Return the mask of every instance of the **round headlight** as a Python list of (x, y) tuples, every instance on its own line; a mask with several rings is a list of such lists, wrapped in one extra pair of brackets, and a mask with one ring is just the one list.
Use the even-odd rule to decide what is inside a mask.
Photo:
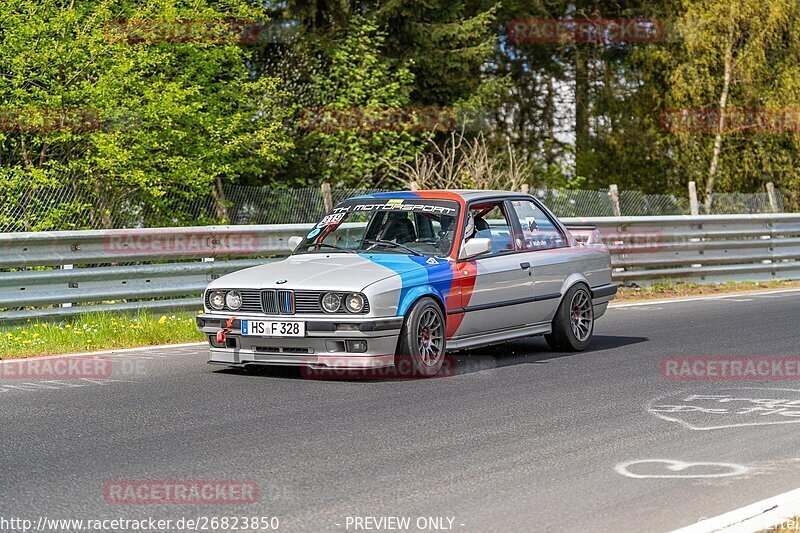
[(225, 291), (217, 290), (212, 293), (209, 299), (209, 303), (212, 309), (218, 310), (222, 310), (224, 308), (225, 298)]
[(226, 304), (228, 308), (235, 311), (240, 309), (242, 305), (242, 298), (239, 292), (234, 290), (227, 293), (225, 300)]
[(360, 294), (356, 293), (350, 293), (345, 299), (345, 306), (348, 311), (352, 313), (360, 313), (364, 310), (365, 301), (364, 297)]
[(340, 296), (335, 293), (326, 293), (323, 297), (321, 301), (322, 307), (324, 311), (330, 313), (334, 313), (338, 311), (341, 304), (341, 300)]

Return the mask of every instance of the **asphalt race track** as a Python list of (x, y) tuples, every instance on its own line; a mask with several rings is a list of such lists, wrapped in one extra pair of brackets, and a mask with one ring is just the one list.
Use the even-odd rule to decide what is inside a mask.
[[(550, 353), (540, 338), (455, 355), (454, 374), (434, 379), (307, 379), (296, 369), (233, 371), (206, 364), (205, 348), (196, 346), (112, 354), (112, 373), (108, 379), (43, 381), (4, 379), (0, 384), (2, 427), (0, 517), (95, 519), (106, 518), (246, 516), (278, 516), (281, 531), (358, 531), (352, 517), (412, 516), (412, 532), (419, 517), (445, 519), (427, 523), (464, 531), (668, 531), (800, 487), (800, 418), (777, 406), (800, 399), (799, 381), (673, 381), (660, 376), (659, 361), (665, 356), (798, 356), (799, 291), (692, 301), (616, 307), (597, 323), (592, 350), (577, 354)], [(247, 504), (183, 505), (106, 503), (102, 489), (109, 480), (250, 480), (259, 486), (258, 502)], [(677, 414), (664, 406), (695, 405)]]

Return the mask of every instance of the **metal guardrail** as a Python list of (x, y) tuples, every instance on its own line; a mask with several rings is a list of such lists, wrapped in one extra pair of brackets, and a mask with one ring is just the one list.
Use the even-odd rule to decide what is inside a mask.
[(308, 224), (252, 226), (220, 226), (119, 230), (102, 230), (0, 234), (0, 320), (9, 322), (38, 318), (64, 317), (82, 312), (95, 311), (148, 309), (152, 310), (199, 309), (201, 305), (200, 295), (209, 281), (224, 274), (266, 262), (288, 253), (288, 237), (308, 230)]
[(646, 284), (663, 280), (679, 280), (698, 283), (721, 283), (735, 281), (760, 281), (800, 279), (800, 214), (770, 214), (766, 215), (719, 215), (697, 216), (619, 217), (588, 219), (571, 219), (570, 223), (591, 223), (597, 226), (612, 255), (613, 279), (624, 284)]
[[(309, 224), (282, 225), (230, 226), (25, 233), (0, 233), (0, 320), (5, 322), (70, 316), (79, 312), (146, 309), (155, 310), (200, 309), (200, 295), (208, 282), (221, 275), (276, 259), (289, 253), (288, 240), (290, 236), (305, 234)], [(767, 215), (737, 215), (575, 218), (562, 220), (567, 225), (595, 224), (612, 254), (613, 278), (620, 283), (646, 284), (665, 279), (699, 282), (756, 281), (783, 279), (800, 279), (800, 214), (771, 214)]]

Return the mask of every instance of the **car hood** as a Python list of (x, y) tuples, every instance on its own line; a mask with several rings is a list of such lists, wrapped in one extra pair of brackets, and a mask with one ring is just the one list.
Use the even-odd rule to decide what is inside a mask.
[[(283, 260), (241, 270), (221, 277), (211, 283), (208, 288), (267, 289), (274, 288), (313, 290), (361, 291), (369, 285), (387, 278), (404, 274), (424, 267), (412, 261), (391, 261), (391, 267), (381, 265), (381, 257), (388, 257), (381, 254), (361, 254), (339, 253), (323, 254), (322, 253), (293, 255)], [(396, 258), (401, 254), (391, 254)]]

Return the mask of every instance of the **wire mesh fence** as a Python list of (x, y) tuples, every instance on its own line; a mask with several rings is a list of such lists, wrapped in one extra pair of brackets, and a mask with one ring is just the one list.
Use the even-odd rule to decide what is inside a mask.
[(559, 217), (579, 217), (614, 216), (613, 205), (608, 189), (600, 189), (595, 191), (581, 190), (539, 189), (530, 192), (540, 199)]
[[(181, 226), (222, 223), (237, 224), (276, 224), (292, 222), (310, 223), (319, 219), (325, 212), (324, 196), (320, 188), (283, 189), (256, 186), (227, 185), (219, 195), (179, 189), (157, 198), (140, 197), (133, 193), (114, 202), (114, 208), (102, 215), (98, 214), (96, 193), (64, 186), (20, 189), (9, 187), (0, 189), (0, 201), (4, 207), (0, 215), (0, 232)], [(530, 190), (560, 217), (594, 217), (615, 215), (614, 204), (609, 189), (587, 190), (567, 190), (542, 188)], [(619, 192), (619, 208), (622, 215), (656, 216), (690, 214), (689, 198), (673, 195), (662, 195), (623, 190)], [(774, 212), (767, 193), (716, 193), (710, 211), (700, 204), (700, 214), (752, 214)], [(330, 190), (333, 205), (349, 197), (380, 192), (385, 189), (372, 189), (335, 187)], [(784, 210), (783, 196), (776, 191), (777, 212)]]
[[(706, 214), (724, 214), (747, 213), (766, 213), (771, 212), (769, 197), (767, 193), (716, 193), (713, 197), (713, 202), (710, 210)], [(784, 199), (782, 195), (776, 192), (777, 212), (784, 212)]]

